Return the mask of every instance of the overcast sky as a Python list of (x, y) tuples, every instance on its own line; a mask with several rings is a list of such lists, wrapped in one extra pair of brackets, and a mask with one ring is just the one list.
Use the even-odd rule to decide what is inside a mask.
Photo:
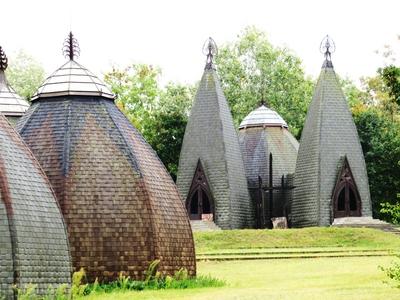
[(203, 42), (211, 35), (219, 45), (232, 40), (248, 25), (254, 25), (267, 33), (271, 42), (276, 45), (288, 47), (302, 59), (306, 73), (314, 77), (318, 75), (323, 59), (319, 51), (320, 41), (328, 33), (336, 43), (336, 50), (332, 58), (337, 73), (357, 81), (360, 76), (374, 74), (377, 68), (383, 64), (383, 58), (374, 51), (383, 49), (384, 44), (390, 44), (396, 49), (400, 48), (400, 41), (396, 38), (400, 31), (400, 1), (393, 0), (365, 1), (348, 0), (320, 1), (258, 0), (227, 1), (217, 0), (158, 0), (126, 1), (120, 0), (72, 0), (68, 1), (52, 0), (2, 0), (0, 4), (0, 44), (9, 55), (22, 48), (42, 63), (48, 75), (66, 61), (61, 54), (62, 43), (71, 28), (79, 42), (81, 50), (79, 62), (100, 76), (115, 64), (122, 67), (132, 63), (144, 63), (158, 65), (163, 70), (162, 81), (178, 81), (184, 83), (192, 83), (199, 80), (203, 70), (205, 58), (202, 53)]

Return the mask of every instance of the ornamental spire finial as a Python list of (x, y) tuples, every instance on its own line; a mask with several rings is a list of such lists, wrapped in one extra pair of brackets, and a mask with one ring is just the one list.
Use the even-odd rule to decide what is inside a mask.
[(336, 49), (334, 41), (331, 39), (329, 35), (326, 35), (321, 42), (320, 47), (320, 51), (323, 55), (324, 53), (325, 60), (323, 66), (324, 67), (333, 67), (331, 59), (331, 54), (335, 52)]
[(8, 60), (6, 55), (2, 47), (0, 45), (0, 70), (5, 71), (7, 69), (8, 65)]
[(218, 55), (218, 49), (216, 44), (214, 40), (210, 37), (205, 42), (203, 46), (203, 54), (207, 56), (205, 70), (208, 70), (215, 69), (213, 61), (213, 58)]
[(266, 98), (266, 89), (267, 85), (265, 77), (264, 76), (260, 82), (259, 87), (261, 98), (259, 104), (260, 108), (262, 106), (268, 106), (268, 102)]
[(65, 40), (63, 46), (63, 52), (64, 56), (69, 58), (70, 60), (74, 60), (74, 58), (79, 57), (80, 53), (80, 50), (79, 45), (77, 40), (72, 33), (73, 32), (70, 32), (68, 37)]

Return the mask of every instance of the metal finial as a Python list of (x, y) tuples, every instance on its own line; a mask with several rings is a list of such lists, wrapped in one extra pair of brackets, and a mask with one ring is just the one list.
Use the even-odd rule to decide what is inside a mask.
[(207, 56), (205, 70), (209, 70), (214, 69), (213, 58), (218, 55), (218, 49), (216, 44), (214, 40), (210, 37), (205, 42), (203, 46), (203, 54)]
[(0, 45), (0, 70), (5, 71), (7, 69), (8, 65), (8, 59), (2, 47)]
[(320, 51), (323, 55), (324, 54), (325, 59), (324, 64), (323, 66), (330, 67), (332, 67), (331, 54), (335, 52), (336, 48), (334, 41), (328, 36), (330, 35), (326, 35), (321, 42), (320, 47)]
[(266, 87), (267, 85), (265, 77), (263, 77), (259, 85), (260, 93), (261, 94), (260, 107), (263, 106), (268, 106), (268, 101), (266, 99), (265, 95), (266, 91)]
[(69, 58), (70, 60), (74, 60), (74, 58), (79, 57), (80, 53), (80, 50), (79, 45), (77, 40), (72, 33), (73, 32), (70, 32), (68, 37), (65, 40), (63, 44), (63, 52), (64, 56)]

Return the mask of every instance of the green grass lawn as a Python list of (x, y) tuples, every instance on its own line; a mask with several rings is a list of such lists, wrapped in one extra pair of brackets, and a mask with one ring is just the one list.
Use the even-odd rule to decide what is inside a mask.
[(323, 227), (310, 228), (283, 230), (236, 230), (205, 232), (196, 232), (194, 235), (196, 249), (196, 253), (217, 252), (222, 250), (235, 249), (274, 248), (312, 248), (317, 247), (321, 248), (328, 247), (334, 248), (341, 247), (361, 248), (400, 249), (400, 238), (392, 233), (388, 233), (378, 230), (366, 228), (345, 228)]
[(365, 258), (327, 258), (305, 259), (275, 260), (268, 260), (217, 262), (204, 262), (198, 263), (198, 274), (209, 274), (214, 277), (224, 279), (227, 283), (226, 287), (218, 288), (193, 289), (116, 293), (90, 296), (83, 298), (89, 300), (114, 299), (205, 299), (217, 300), (234, 299), (238, 300), (257, 299), (321, 299), (325, 300), (334, 299), (366, 299), (377, 300), (400, 299), (400, 290), (382, 282), (386, 279), (382, 271), (378, 270), (378, 265), (387, 265), (394, 259), (390, 257), (367, 257)]
[[(387, 266), (396, 258), (389, 256), (373, 256), (371, 257), (331, 257), (255, 260), (212, 261), (198, 262), (198, 274), (209, 275), (226, 281), (226, 286), (217, 288), (210, 288), (179, 290), (167, 290), (117, 293), (87, 296), (82, 299), (87, 300), (118, 299), (205, 299), (218, 300), (233, 299), (237, 300), (258, 299), (321, 299), (325, 300), (334, 299), (400, 299), (400, 289), (394, 288), (390, 285), (383, 282), (386, 278), (383, 272), (378, 269), (378, 265)], [(336, 251), (356, 251), (389, 249), (400, 250), (400, 237), (393, 234), (371, 229), (331, 228), (307, 228), (305, 229), (277, 230), (241, 230), (195, 233), (196, 251), (198, 255), (236, 255), (244, 251), (253, 256), (252, 252), (271, 253), (303, 252)]]

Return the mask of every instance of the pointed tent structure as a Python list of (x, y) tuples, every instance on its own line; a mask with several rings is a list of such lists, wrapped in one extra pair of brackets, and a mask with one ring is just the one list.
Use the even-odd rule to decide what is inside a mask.
[[(38, 162), (23, 141), (0, 112), (0, 271), (0, 298), (15, 299), (13, 285), (23, 289), (28, 284), (36, 284), (40, 294), (44, 294), (50, 285), (54, 286), (62, 284), (70, 284), (71, 264), (66, 228), (60, 209), (50, 185)], [(0, 60), (0, 78), (4, 73), (4, 65)]]
[[(309, 107), (304, 128), (302, 134), (296, 165), (294, 198), (292, 204), (292, 223), (294, 227), (315, 226), (326, 226), (332, 224), (335, 217), (350, 216), (357, 211), (363, 216), (371, 216), (371, 204), (367, 173), (363, 154), (356, 127), (337, 78), (330, 58), (332, 45), (328, 38), (324, 45), (325, 59), (314, 93), (312, 101)], [(338, 206), (333, 205), (337, 202), (336, 196), (343, 195), (338, 189), (337, 182), (341, 175), (343, 161), (347, 161), (347, 167), (351, 172), (353, 191), (354, 198), (359, 194), (359, 204), (347, 212), (338, 211)], [(351, 201), (350, 197), (346, 196), (347, 201)], [(346, 184), (340, 188), (346, 188)], [(348, 203), (342, 207), (348, 207)]]
[(38, 159), (53, 185), (67, 224), (74, 269), (85, 268), (89, 280), (109, 281), (115, 279), (121, 271), (135, 279), (143, 279), (150, 262), (156, 259), (161, 259), (159, 271), (170, 274), (185, 266), (191, 276), (195, 274), (195, 262), (193, 238), (188, 218), (175, 184), (157, 155), (140, 134), (121, 112), (114, 103), (114, 95), (100, 80), (76, 61), (77, 43), (71, 32), (66, 44), (66, 53), (70, 60), (49, 77), (38, 90), (34, 97), (32, 106), (18, 124), (18, 130)]
[[(213, 57), (216, 53), (216, 47), (211, 37), (206, 45), (207, 57), (207, 62), (193, 105), (185, 132), (179, 163), (177, 184), (182, 196), (186, 201), (186, 205), (193, 202), (190, 196), (194, 194), (190, 190), (196, 173), (196, 169), (200, 161), (204, 170), (204, 174), (210, 189), (210, 196), (213, 200), (214, 208), (212, 212), (215, 223), (223, 229), (244, 228), (252, 225), (252, 212), (245, 175), (243, 162), (240, 151), (237, 134), (233, 124), (233, 120), (230, 111), (219, 82), (213, 63)], [(196, 197), (195, 201), (199, 201)]]
[[(247, 180), (250, 187), (254, 187), (258, 185), (259, 175), (264, 185), (269, 183), (269, 173), (270, 155), (272, 155), (273, 161), (272, 165), (273, 173), (273, 186), (277, 187), (282, 185), (281, 179), (283, 175), (287, 185), (292, 185), (292, 175), (294, 174), (299, 144), (298, 142), (289, 131), (287, 124), (281, 116), (275, 111), (267, 107), (262, 102), (262, 105), (248, 114), (240, 124), (238, 133), (240, 145), (244, 162)], [(275, 192), (272, 216), (278, 217), (284, 216), (290, 202), (291, 195), (291, 191), (281, 190)], [(253, 190), (249, 190), (254, 204), (258, 195), (258, 190)]]
[(29, 107), (29, 103), (20, 97), (9, 84), (6, 78), (5, 71), (8, 65), (8, 61), (6, 56), (1, 46), (0, 47), (0, 112), (11, 122), (9, 123), (15, 124), (18, 119), (22, 116)]

